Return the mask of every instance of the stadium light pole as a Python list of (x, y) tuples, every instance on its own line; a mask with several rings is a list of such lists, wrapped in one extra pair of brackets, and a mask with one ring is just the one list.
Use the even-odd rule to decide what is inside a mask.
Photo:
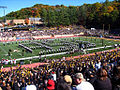
[(4, 6), (0, 6), (0, 8), (3, 8), (4, 12), (3, 10), (4, 18), (4, 24), (5, 22), (5, 9), (8, 7)]
[[(4, 20), (3, 21), (5, 25), (6, 20), (5, 15), (5, 8), (6, 10), (7, 6), (0, 6), (0, 8), (3, 8)], [(3, 27), (3, 32), (4, 30), (4, 26)]]

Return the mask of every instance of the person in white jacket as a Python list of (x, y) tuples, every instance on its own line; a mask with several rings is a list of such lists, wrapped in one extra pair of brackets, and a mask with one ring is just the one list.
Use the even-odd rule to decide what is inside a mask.
[(54, 72), (51, 73), (52, 79), (52, 80), (56, 81), (56, 73)]
[(75, 88), (77, 89), (75, 90), (94, 90), (94, 89), (93, 85), (85, 80), (82, 73), (76, 73), (74, 79), (74, 80), (77, 85)]

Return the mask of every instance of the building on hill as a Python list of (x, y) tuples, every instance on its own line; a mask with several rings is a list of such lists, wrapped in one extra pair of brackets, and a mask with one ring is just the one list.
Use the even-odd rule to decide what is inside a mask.
[(29, 18), (29, 24), (43, 24), (43, 21), (42, 23), (41, 18)]
[(29, 18), (26, 23), (26, 19), (19, 19), (7, 20), (6, 21), (7, 24), (16, 24), (16, 25), (20, 24), (24, 25), (25, 24), (31, 25), (32, 24), (43, 24), (43, 22), (41, 22), (41, 18)]
[(25, 24), (25, 19), (15, 19), (11, 20), (6, 20), (6, 23), (9, 24)]

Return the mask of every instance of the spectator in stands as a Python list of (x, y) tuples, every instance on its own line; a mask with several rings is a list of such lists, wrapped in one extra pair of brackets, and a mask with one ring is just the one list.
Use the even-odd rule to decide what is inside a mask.
[(56, 81), (56, 73), (53, 71), (51, 74), (53, 80)]
[(12, 90), (9, 83), (8, 83), (6, 87), (7, 90)]
[(65, 75), (64, 78), (65, 82), (71, 87), (72, 83), (72, 80), (71, 76), (67, 75)]
[(7, 82), (3, 81), (2, 88), (2, 90), (6, 90), (7, 88), (6, 87), (6, 83)]
[(26, 90), (37, 90), (36, 86), (34, 85), (27, 85), (25, 89)]
[(0, 89), (1, 90), (2, 90), (1, 86)]
[(112, 80), (113, 90), (120, 90), (120, 66), (116, 67), (115, 67), (113, 71), (114, 71), (113, 74)]
[(0, 79), (0, 88), (2, 85), (2, 79)]
[(72, 90), (70, 86), (66, 83), (64, 79), (66, 78), (60, 77), (56, 86), (56, 90)]
[(50, 90), (54, 90), (55, 88), (55, 82), (52, 80), (48, 80), (47, 85), (47, 89)]
[(94, 90), (94, 88), (91, 83), (87, 82), (84, 78), (82, 73), (76, 73), (74, 79), (77, 85), (76, 88), (78, 90)]
[(95, 65), (96, 70), (100, 69), (101, 68), (101, 64), (100, 60), (97, 60), (97, 63)]
[(110, 80), (107, 75), (108, 75), (106, 70), (102, 68), (101, 68), (99, 69), (98, 69), (97, 73), (97, 77), (93, 84), (93, 85), (95, 89), (96, 90), (112, 90), (112, 85)]
[(63, 82), (61, 83), (59, 83), (58, 87), (57, 85), (57, 90), (72, 90), (68, 85), (67, 83)]
[(15, 77), (15, 82), (13, 79), (13, 88), (11, 89), (16, 90), (21, 90), (19, 88), (17, 79)]
[(89, 73), (89, 80), (88, 80), (92, 85), (96, 79), (96, 76), (94, 72), (90, 71), (89, 71), (88, 75)]

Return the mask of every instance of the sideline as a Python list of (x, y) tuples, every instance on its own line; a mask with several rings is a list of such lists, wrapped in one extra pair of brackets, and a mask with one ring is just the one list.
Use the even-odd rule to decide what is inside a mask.
[[(29, 64), (21, 65), (21, 68), (33, 68), (41, 65), (50, 64), (48, 63), (32, 63), (34, 64)], [(8, 71), (12, 70), (11, 69), (11, 67), (7, 67), (2, 69), (3, 72)], [(17, 64), (16, 66), (13, 66), (12, 68), (13, 70), (18, 68)]]

